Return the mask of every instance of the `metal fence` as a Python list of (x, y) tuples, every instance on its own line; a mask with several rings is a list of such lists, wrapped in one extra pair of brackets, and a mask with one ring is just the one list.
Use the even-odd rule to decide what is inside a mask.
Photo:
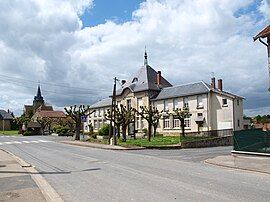
[(260, 153), (270, 153), (270, 132), (268, 131), (263, 131), (260, 129), (252, 129), (248, 130), (234, 131), (234, 137), (233, 135), (234, 145), (234, 150), (237, 151), (257, 152)]
[(186, 136), (205, 137), (219, 137), (232, 136), (233, 134), (233, 130), (231, 129), (225, 129), (223, 130), (214, 130), (208, 131), (192, 132), (188, 132), (187, 131)]

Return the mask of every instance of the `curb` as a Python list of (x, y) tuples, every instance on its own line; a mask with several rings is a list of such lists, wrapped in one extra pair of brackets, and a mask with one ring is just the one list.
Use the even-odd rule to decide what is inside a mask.
[(76, 142), (72, 142), (60, 141), (60, 143), (79, 146), (85, 147), (89, 147), (102, 149), (111, 150), (119, 150), (117, 151), (126, 150), (139, 150), (150, 149), (167, 150), (178, 149), (182, 149), (181, 145), (165, 146), (153, 146), (137, 147), (131, 148), (119, 146), (123, 148), (104, 147), (105, 146), (94, 144), (96, 145), (85, 144), (81, 144)]
[(250, 172), (255, 172), (257, 173), (270, 175), (270, 173), (268, 172), (260, 171), (253, 169), (243, 168), (232, 166), (222, 164), (214, 162), (210, 162), (209, 159), (205, 159), (207, 160), (204, 160), (204, 164), (214, 165), (215, 166), (227, 168), (233, 169), (242, 170)]
[(268, 153), (264, 153), (252, 152), (240, 151), (232, 150), (231, 153), (236, 154), (252, 155), (258, 156), (269, 157), (270, 157), (270, 154)]
[(63, 200), (60, 196), (55, 190), (45, 179), (31, 164), (29, 164), (23, 160), (19, 157), (13, 154), (13, 153), (3, 149), (0, 149), (3, 151), (9, 154), (28, 172), (31, 177), (35, 182), (38, 186), (44, 197), (48, 202), (63, 202)]
[(108, 146), (108, 148), (97, 145), (83, 144), (78, 143), (76, 142), (72, 142), (60, 141), (60, 143), (72, 145), (84, 147), (88, 147), (101, 149), (110, 150), (116, 150), (120, 151), (125, 150), (141, 150), (146, 149), (145, 147), (129, 148), (121, 147), (123, 148), (111, 148), (113, 147), (109, 148)]

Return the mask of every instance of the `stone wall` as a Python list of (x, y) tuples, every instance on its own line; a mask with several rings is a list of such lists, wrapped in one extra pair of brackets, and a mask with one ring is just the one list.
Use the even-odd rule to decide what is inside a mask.
[(232, 146), (233, 144), (233, 136), (227, 136), (223, 137), (220, 137), (208, 139), (195, 141), (187, 142), (182, 142), (181, 144), (181, 148), (199, 148), (208, 147), (225, 146)]

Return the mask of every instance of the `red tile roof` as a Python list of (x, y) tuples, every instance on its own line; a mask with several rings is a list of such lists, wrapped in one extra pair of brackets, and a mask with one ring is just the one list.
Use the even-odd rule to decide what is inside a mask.
[(43, 111), (38, 111), (37, 113), (38, 117), (42, 117), (55, 118), (66, 118), (66, 116), (64, 112), (60, 111), (49, 111), (41, 110)]
[(259, 38), (264, 38), (268, 36), (270, 36), (270, 25), (266, 27), (252, 39), (254, 39), (254, 41), (258, 39)]

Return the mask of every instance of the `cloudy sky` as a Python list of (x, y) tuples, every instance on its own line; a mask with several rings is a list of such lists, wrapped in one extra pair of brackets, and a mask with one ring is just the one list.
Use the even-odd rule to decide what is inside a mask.
[(269, 83), (266, 47), (258, 42), (254, 43), (252, 37), (265, 27), (270, 24), (270, 0), (247, 0), (243, 1), (227, 0), (111, 0), (30, 0), (26, 1), (16, 0), (1, 0), (0, 8), (0, 109), (10, 109), (18, 115), (22, 112), (23, 104), (31, 104), (36, 91), (38, 82), (41, 83), (42, 92), (46, 102), (58, 108), (77, 103), (90, 104), (109, 95), (112, 88), (112, 78), (116, 76), (121, 79), (129, 78), (143, 63), (144, 46), (146, 45), (149, 57), (149, 63), (155, 70), (161, 70), (163, 75), (173, 84), (180, 84), (203, 80), (209, 82), (213, 71), (216, 78), (222, 78), (224, 83), (224, 89), (245, 97), (245, 114), (249, 115), (270, 113), (270, 94), (267, 90)]

